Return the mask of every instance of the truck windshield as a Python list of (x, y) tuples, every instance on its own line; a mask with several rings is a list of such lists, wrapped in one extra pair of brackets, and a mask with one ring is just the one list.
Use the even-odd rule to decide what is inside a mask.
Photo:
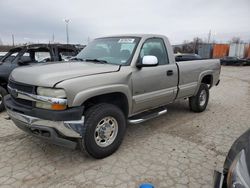
[(96, 63), (104, 63), (122, 65), (129, 65), (133, 56), (133, 54), (140, 39), (141, 38), (133, 37), (111, 37), (107, 38), (102, 38), (96, 39), (94, 40), (85, 47), (74, 59), (77, 60), (88, 61), (92, 61)]

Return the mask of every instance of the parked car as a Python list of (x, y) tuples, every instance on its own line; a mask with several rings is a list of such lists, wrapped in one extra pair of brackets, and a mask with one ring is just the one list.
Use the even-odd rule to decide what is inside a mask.
[(183, 61), (188, 61), (197, 60), (201, 60), (202, 59), (199, 55), (195, 54), (175, 54), (175, 58), (176, 62)]
[(5, 106), (10, 117), (18, 127), (33, 135), (56, 144), (76, 149), (77, 144), (95, 158), (103, 158), (110, 155), (117, 150), (121, 143), (125, 134), (127, 123), (137, 124), (166, 113), (167, 111), (166, 105), (180, 99), (189, 98), (190, 109), (195, 112), (201, 112), (205, 110), (209, 99), (209, 88), (219, 83), (219, 79), (221, 66), (219, 60), (205, 60), (176, 63), (172, 48), (166, 36), (159, 35), (144, 35), (133, 35), (113, 36), (95, 39), (76, 56), (77, 62), (18, 68), (12, 72), (8, 88), (11, 93), (4, 98)]
[(31, 44), (33, 45), (28, 45), (16, 47), (10, 50), (0, 61), (0, 112), (4, 110), (4, 105), (2, 101), (3, 97), (8, 93), (7, 90), (7, 85), (9, 76), (13, 69), (23, 66), (28, 65), (34, 65), (42, 63), (60, 61), (62, 61), (62, 56), (65, 54), (74, 56), (78, 53), (78, 49), (73, 45), (53, 44)]
[(230, 150), (225, 160), (223, 172), (215, 172), (214, 184), (214, 188), (250, 188), (250, 136), (250, 129), (247, 131), (235, 141)]
[(250, 57), (248, 57), (242, 60), (243, 61), (243, 65), (247, 65), (246, 66), (250, 65)]
[(227, 56), (221, 59), (220, 60), (221, 64), (224, 65), (240, 65), (244, 63), (244, 60), (237, 57), (233, 57)]

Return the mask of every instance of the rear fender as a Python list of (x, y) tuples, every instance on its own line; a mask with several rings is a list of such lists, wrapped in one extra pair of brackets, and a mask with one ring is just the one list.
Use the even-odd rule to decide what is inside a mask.
[[(212, 70), (208, 70), (203, 72), (199, 75), (197, 87), (194, 95), (196, 95), (199, 89), (203, 78), (208, 75), (211, 75), (213, 79), (213, 71)], [(213, 82), (212, 83), (213, 85)]]

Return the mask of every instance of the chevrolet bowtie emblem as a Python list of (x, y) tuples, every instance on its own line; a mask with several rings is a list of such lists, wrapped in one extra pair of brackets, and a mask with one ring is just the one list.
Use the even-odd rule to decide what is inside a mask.
[(18, 91), (15, 89), (11, 88), (10, 91), (11, 95), (15, 98), (19, 97), (18, 96)]

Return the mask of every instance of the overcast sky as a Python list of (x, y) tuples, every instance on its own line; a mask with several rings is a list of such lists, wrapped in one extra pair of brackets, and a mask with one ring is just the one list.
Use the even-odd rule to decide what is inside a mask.
[(11, 34), (14, 34), (16, 43), (39, 42), (47, 42), (52, 41), (53, 33), (56, 42), (66, 42), (65, 25), (64, 18), (70, 19), (69, 28), (70, 43), (86, 43), (90, 39), (104, 35), (130, 33), (154, 33), (167, 35), (173, 44), (177, 44), (181, 43), (185, 40), (191, 40), (197, 36), (206, 40), (210, 29), (212, 34), (211, 39), (220, 42), (224, 42), (230, 40), (233, 36), (237, 36), (250, 43), (250, 0), (87, 0), (0, 0), (0, 39), (4, 44), (11, 43)]

